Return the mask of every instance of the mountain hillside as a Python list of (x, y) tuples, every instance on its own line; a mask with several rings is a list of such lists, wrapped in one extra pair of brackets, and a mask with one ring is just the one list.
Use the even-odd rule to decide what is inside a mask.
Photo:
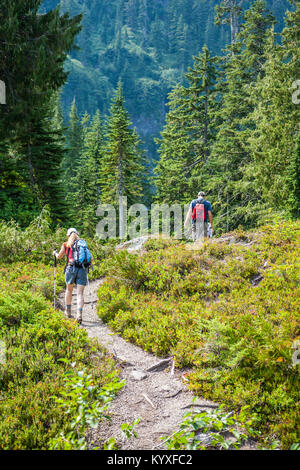
[[(205, 43), (217, 55), (230, 41), (230, 27), (226, 25), (216, 26), (214, 22), (215, 14), (215, 6), (219, 4), (218, 0), (60, 0), (62, 13), (67, 11), (72, 15), (83, 13), (83, 28), (76, 41), (81, 50), (73, 51), (67, 62), (66, 67), (71, 73), (64, 89), (62, 98), (65, 115), (69, 113), (70, 107), (74, 96), (80, 114), (87, 110), (92, 115), (98, 107), (103, 114), (107, 114), (111, 97), (119, 79), (123, 81), (127, 107), (133, 121), (151, 156), (155, 155), (156, 149), (153, 139), (162, 129), (165, 117), (167, 96), (171, 89), (182, 80), (188, 66), (193, 64), (193, 55), (197, 55)], [(267, 5), (274, 14), (278, 22), (276, 27), (279, 32), (284, 25), (284, 14), (290, 3), (286, 0), (267, 0)], [(59, 0), (44, 0), (43, 12), (58, 5)], [(246, 8), (253, 2), (245, 0), (242, 5)]]
[(299, 336), (299, 223), (282, 222), (246, 232), (239, 230), (208, 241), (197, 248), (193, 245), (171, 239), (150, 239), (145, 245), (142, 255), (122, 251), (113, 258), (104, 261), (106, 282), (101, 285), (98, 294), (98, 315), (118, 334), (153, 354), (174, 358), (176, 367), (185, 369), (185, 380), (196, 394), (239, 410), (243, 417), (252, 420), (252, 426), (270, 440), (279, 438), (283, 447), (288, 448), (297, 441), (297, 409), (299, 378), (297, 352)]
[[(254, 231), (236, 231), (208, 241), (196, 248), (192, 243), (163, 238), (149, 239), (138, 254), (115, 250), (113, 244), (102, 245), (97, 238), (87, 240), (94, 256), (94, 270), (90, 272), (90, 279), (100, 279), (97, 303), (87, 293), (82, 329), (71, 319), (66, 319), (57, 309), (53, 309), (54, 289), (53, 262), (49, 247), (59, 246), (65, 238), (65, 231), (59, 228), (52, 231), (45, 213), (24, 230), (13, 224), (0, 223), (0, 253), (2, 261), (0, 274), (0, 449), (83, 449), (91, 445), (84, 437), (92, 418), (97, 422), (102, 418), (97, 431), (107, 440), (108, 436), (103, 418), (103, 404), (112, 399), (124, 383), (119, 381), (118, 366), (99, 344), (90, 342), (84, 328), (97, 329), (97, 319), (88, 312), (92, 303), (103, 322), (128, 342), (123, 344), (122, 357), (131, 343), (157, 356), (173, 358), (176, 371), (195, 395), (225, 405), (226, 415), (233, 411), (238, 421), (257, 442), (267, 448), (289, 449), (298, 442), (299, 390), (299, 222), (282, 222), (262, 227)], [(195, 433), (195, 439), (189, 433), (208, 425), (204, 413), (192, 424), (191, 415), (186, 423), (172, 438), (168, 444), (170, 449), (201, 448), (201, 434)], [(141, 393), (134, 395), (137, 417), (141, 417), (141, 429), (145, 424), (145, 404)], [(56, 277), (56, 294), (64, 289), (63, 262), (58, 262)], [(164, 396), (179, 412), (182, 395), (169, 396), (164, 388)], [(122, 423), (132, 411), (132, 403), (126, 400), (120, 414)], [(214, 431), (222, 431), (227, 422), (214, 415), (215, 424)], [(157, 403), (154, 389), (148, 388), (147, 398)], [(135, 353), (129, 362), (138, 363), (138, 348), (131, 348)], [(147, 402), (146, 406), (153, 417), (153, 407)], [(74, 418), (81, 427), (74, 432)], [(214, 446), (224, 448), (219, 440)], [(86, 401), (82, 411), (82, 396)], [(116, 430), (114, 413), (112, 422)]]

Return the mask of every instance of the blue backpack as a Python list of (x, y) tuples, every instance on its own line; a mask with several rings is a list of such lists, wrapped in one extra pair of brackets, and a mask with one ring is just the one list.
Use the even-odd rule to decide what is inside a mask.
[(86, 268), (90, 266), (92, 264), (91, 261), (92, 257), (87, 245), (86, 241), (82, 239), (77, 239), (74, 243), (72, 247), (72, 252), (75, 266), (78, 267), (82, 267)]

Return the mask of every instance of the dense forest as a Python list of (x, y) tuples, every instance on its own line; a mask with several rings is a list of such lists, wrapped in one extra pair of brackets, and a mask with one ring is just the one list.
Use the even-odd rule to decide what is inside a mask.
[[(78, 226), (90, 233), (95, 230), (97, 205), (101, 202), (116, 203), (121, 194), (128, 197), (130, 203), (143, 202), (149, 207), (151, 201), (188, 203), (202, 187), (213, 204), (217, 232), (233, 229), (239, 226), (252, 227), (273, 217), (272, 213), (292, 217), (299, 217), (299, 111), (298, 100), (299, 42), (299, 2), (288, 2), (289, 8), (283, 16), (283, 2), (244, 1), (193, 2), (193, 9), (183, 0), (176, 2), (93, 2), (62, 1), (60, 6), (52, 11), (53, 2), (34, 1), (24, 5), (17, 1), (1, 8), (2, 21), (0, 31), (3, 46), (1, 50), (2, 78), (6, 86), (7, 104), (1, 106), (1, 214), (5, 220), (14, 219), (24, 226), (48, 204), (54, 220), (66, 223), (85, 206)], [(158, 149), (158, 160), (154, 166), (150, 146)], [(8, 38), (17, 37), (18, 49)], [(128, 168), (125, 179), (120, 172), (120, 168)]]
[[(197, 55), (205, 44), (213, 54), (219, 54), (231, 41), (230, 25), (221, 21), (219, 25), (215, 25), (215, 8), (220, 2), (216, 0), (60, 0), (45, 0), (40, 11), (46, 11), (55, 7), (60, 3), (61, 11), (68, 12), (72, 15), (83, 13), (82, 30), (76, 38), (80, 50), (72, 51), (66, 62), (66, 69), (71, 72), (63, 91), (62, 102), (65, 115), (67, 117), (72, 102), (75, 97), (80, 116), (86, 111), (93, 115), (99, 107), (103, 114), (108, 113), (111, 98), (119, 80), (122, 80), (128, 109), (132, 120), (145, 144), (150, 159), (157, 159), (157, 148), (152, 138), (158, 137), (164, 123), (166, 110), (167, 95), (176, 84), (184, 82), (184, 73), (193, 63), (193, 55)], [(267, 0), (267, 5), (276, 19), (275, 31), (280, 32), (284, 25), (284, 14), (289, 5), (289, 0)], [(239, 3), (245, 11), (253, 1), (243, 0)]]

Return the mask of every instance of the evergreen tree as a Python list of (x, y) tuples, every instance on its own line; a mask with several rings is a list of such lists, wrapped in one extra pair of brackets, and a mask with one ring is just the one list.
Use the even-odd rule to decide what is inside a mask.
[(153, 190), (150, 183), (151, 177), (151, 167), (147, 159), (145, 151), (143, 147), (143, 143), (140, 138), (137, 131), (136, 127), (133, 128), (134, 149), (135, 153), (140, 164), (139, 168), (137, 168), (136, 177), (137, 181), (141, 181), (142, 194), (140, 202), (149, 207), (150, 207), (152, 201), (153, 195)]
[(206, 166), (214, 134), (211, 118), (215, 105), (216, 58), (212, 57), (208, 49), (205, 45), (201, 54), (194, 58), (194, 64), (185, 75), (189, 83), (189, 87), (176, 87), (170, 95), (169, 105), (170, 109), (166, 119), (167, 123), (162, 133), (162, 139), (158, 140), (159, 147), (160, 159), (155, 171), (156, 175), (157, 199), (162, 202), (189, 200), (197, 193), (206, 180)]
[[(273, 35), (270, 35), (266, 62), (264, 66), (264, 75), (258, 81), (252, 92), (252, 98), (256, 105), (251, 117), (257, 123), (255, 128), (249, 137), (249, 143), (254, 160), (253, 173), (256, 183), (261, 189), (264, 200), (275, 210), (297, 213), (297, 204), (296, 200), (299, 195), (298, 189), (298, 154), (294, 150), (299, 138), (300, 124), (300, 107), (292, 101), (293, 84), (300, 68), (300, 2), (293, 2), (296, 6), (295, 10), (287, 13), (287, 24), (282, 35), (282, 45), (275, 44)], [(291, 182), (291, 175), (295, 176), (295, 181)], [(291, 199), (294, 201), (291, 208)]]
[(248, 179), (244, 168), (252, 161), (247, 140), (250, 130), (256, 125), (250, 117), (254, 106), (250, 97), (250, 91), (263, 69), (263, 65), (266, 59), (265, 52), (268, 32), (274, 21), (273, 17), (269, 12), (264, 1), (257, 0), (245, 14), (245, 21), (235, 43), (228, 50), (228, 55), (224, 58), (225, 76), (218, 86), (222, 93), (222, 98), (220, 107), (216, 117), (218, 124), (218, 131), (209, 164), (210, 178), (206, 189), (215, 195), (215, 206), (218, 216), (216, 225), (227, 231), (236, 227), (240, 224), (249, 225), (255, 224), (258, 216), (258, 212), (262, 209), (260, 188), (253, 184), (253, 178)]
[(71, 181), (72, 190), (68, 196), (71, 217), (76, 220), (76, 224), (83, 232), (90, 236), (94, 235), (97, 222), (96, 211), (99, 201), (99, 197), (100, 189), (99, 184), (103, 138), (102, 122), (99, 110), (95, 114), (92, 121), (90, 123), (90, 117), (86, 112), (80, 122), (83, 136), (83, 147), (79, 154), (78, 163), (75, 170), (75, 174)]
[(190, 105), (190, 114), (188, 124), (188, 130), (191, 137), (193, 147), (196, 149), (196, 154), (197, 160), (193, 162), (194, 166), (199, 160), (206, 164), (209, 153), (209, 148), (213, 135), (213, 124), (211, 121), (212, 112), (214, 109), (215, 89), (217, 74), (216, 69), (217, 63), (216, 58), (211, 56), (210, 52), (206, 46), (204, 46), (202, 52), (199, 56), (194, 57), (194, 66), (189, 68), (185, 76), (188, 80), (190, 84), (189, 88), (184, 91), (188, 98)]
[(34, 119), (33, 115), (31, 119), (24, 127), (24, 134), (15, 146), (18, 154), (23, 157), (26, 156), (27, 162), (26, 167), (22, 160), (19, 164), (19, 168), (23, 163), (24, 167), (23, 172), (27, 169), (28, 181), (33, 195), (36, 208), (41, 210), (44, 205), (49, 205), (52, 217), (54, 221), (64, 221), (66, 214), (65, 196), (61, 176), (61, 163), (65, 153), (63, 130), (57, 127), (54, 119), (55, 109), (52, 102), (39, 109), (39, 113)]
[(6, 105), (1, 108), (0, 127), (1, 139), (7, 139), (12, 133), (15, 139), (18, 131), (22, 133), (23, 125), (33, 116), (35, 120), (40, 106), (52, 97), (53, 92), (61, 87), (65, 82), (68, 74), (64, 69), (64, 63), (68, 53), (73, 46), (75, 36), (80, 31), (81, 14), (71, 19), (67, 13), (60, 16), (59, 7), (43, 14), (38, 13), (43, 0), (33, 0), (25, 2), (21, 0), (16, 0), (12, 2), (6, 0), (1, 2), (0, 15), (0, 49), (1, 79), (6, 85), (7, 94)]
[(89, 236), (94, 236), (97, 222), (96, 214), (97, 204), (97, 176), (95, 168), (95, 161), (92, 155), (82, 155), (79, 162), (76, 173), (72, 180), (73, 191), (70, 198), (71, 202), (70, 207), (71, 207), (70, 212), (73, 220), (76, 220), (76, 224), (82, 232)]
[(66, 192), (69, 197), (73, 193), (72, 179), (76, 175), (76, 171), (78, 166), (81, 154), (83, 147), (84, 131), (77, 112), (76, 104), (74, 99), (72, 104), (70, 113), (69, 118), (69, 122), (68, 129), (66, 134), (67, 144), (67, 152), (64, 159), (62, 163), (63, 179)]
[(134, 131), (130, 128), (131, 124), (128, 113), (125, 109), (123, 91), (121, 82), (119, 82), (117, 90), (113, 99), (110, 111), (110, 116), (108, 117), (105, 147), (102, 158), (100, 184), (101, 182), (101, 202), (119, 205), (119, 197), (127, 197), (129, 205), (140, 201), (142, 195), (141, 174), (143, 170), (140, 159), (140, 154), (137, 150), (137, 138)]
[(242, 13), (242, 5), (245, 0), (223, 0), (216, 8), (216, 16), (215, 20), (216, 24), (229, 24), (231, 31), (231, 44), (233, 45), (236, 41), (240, 28), (239, 20)]
[(103, 123), (101, 117), (100, 111), (98, 109), (94, 116), (88, 132), (86, 138), (85, 144), (86, 152), (88, 156), (92, 156), (94, 160), (95, 169), (97, 184), (96, 193), (97, 191), (97, 204), (100, 200), (100, 182), (101, 162), (103, 151), (104, 138), (103, 135)]
[(159, 146), (160, 159), (155, 169), (156, 198), (160, 203), (181, 202), (187, 195), (189, 187), (189, 182), (186, 173), (185, 167), (192, 164), (191, 149), (189, 143), (188, 133), (186, 128), (183, 124), (184, 116), (188, 119), (189, 111), (183, 96), (185, 88), (177, 86), (169, 95), (169, 100), (168, 105), (170, 109), (166, 117), (166, 124), (161, 134), (161, 139), (156, 139)]
[[(3, 1), (0, 10), (0, 50), (1, 78), (6, 84), (6, 105), (1, 107), (0, 126), (0, 139), (9, 150), (0, 156), (4, 159), (7, 179), (3, 183), (2, 188), (6, 194), (2, 201), (8, 214), (7, 196), (15, 190), (15, 202), (21, 194), (25, 197), (20, 206), (26, 208), (26, 214), (31, 206), (33, 210), (32, 217), (37, 209), (46, 203), (50, 204), (53, 217), (57, 220), (64, 218), (64, 203), (59, 169), (64, 152), (64, 148), (61, 129), (53, 127), (53, 98), (56, 92), (65, 82), (68, 74), (64, 69), (64, 62), (73, 45), (75, 37), (80, 29), (81, 14), (71, 19), (68, 14), (60, 15), (59, 7), (44, 14), (38, 13), (42, 0), (32, 0), (28, 2), (17, 0), (13, 2)], [(17, 209), (13, 216), (24, 220), (24, 211)]]

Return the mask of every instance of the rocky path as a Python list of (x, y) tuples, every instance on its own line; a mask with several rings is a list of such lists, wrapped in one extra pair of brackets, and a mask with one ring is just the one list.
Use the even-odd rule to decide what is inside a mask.
[[(116, 438), (121, 444), (121, 449), (125, 450), (164, 449), (160, 437), (172, 434), (179, 426), (185, 413), (193, 406), (197, 407), (197, 411), (217, 408), (217, 404), (199, 398), (194, 404), (192, 392), (188, 391), (183, 381), (183, 371), (174, 370), (172, 358), (168, 358), (163, 360), (122, 339), (119, 335), (114, 334), (99, 318), (96, 313), (97, 291), (102, 281), (98, 280), (90, 283), (90, 293), (87, 287), (85, 297), (86, 303), (84, 309), (82, 327), (86, 329), (90, 338), (96, 338), (114, 357), (121, 367), (121, 379), (125, 379), (126, 383), (124, 387), (112, 404), (110, 409), (113, 415), (112, 422), (104, 421), (98, 429), (92, 432), (91, 439), (96, 445), (106, 441), (111, 437)], [(138, 418), (141, 418), (135, 430), (139, 437), (124, 441), (121, 436), (120, 427), (122, 423), (131, 423)], [(72, 311), (76, 313), (76, 289), (74, 289), (72, 304)], [(63, 293), (59, 299), (63, 302)]]

